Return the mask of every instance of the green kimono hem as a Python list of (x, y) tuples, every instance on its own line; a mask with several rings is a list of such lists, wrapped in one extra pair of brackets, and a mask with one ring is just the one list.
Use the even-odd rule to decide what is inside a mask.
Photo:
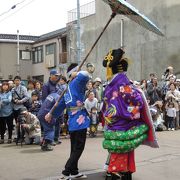
[(131, 140), (139, 137), (143, 134), (148, 130), (148, 126), (144, 124), (142, 125), (141, 125), (138, 127), (134, 127), (134, 128), (124, 132), (125, 131), (106, 131), (104, 132), (104, 136), (105, 140), (118, 140), (122, 141)]
[(104, 149), (108, 149), (109, 152), (114, 153), (126, 153), (131, 151), (138, 147), (147, 137), (147, 134), (144, 134), (139, 137), (135, 139), (131, 140), (124, 141), (114, 140), (104, 140), (103, 143), (103, 147)]

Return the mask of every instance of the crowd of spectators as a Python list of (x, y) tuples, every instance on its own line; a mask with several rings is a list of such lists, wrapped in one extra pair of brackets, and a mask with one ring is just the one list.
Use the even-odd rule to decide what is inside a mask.
[(143, 80), (138, 84), (139, 88), (143, 90), (144, 92), (150, 107), (150, 111), (154, 122), (155, 129), (160, 131), (165, 130), (175, 130), (179, 129), (180, 125), (179, 119), (180, 113), (179, 115), (180, 103), (180, 80), (176, 78), (176, 77), (173, 73), (173, 67), (169, 66), (165, 71), (160, 80), (157, 77), (155, 73), (151, 73), (150, 75), (150, 79), (148, 80)]
[[(25, 144), (41, 144), (42, 140), (43, 129), (39, 120), (37, 117), (42, 104), (50, 94), (55, 93), (61, 94), (65, 89), (67, 85), (67, 79), (55, 70), (51, 70), (49, 80), (43, 84), (39, 81), (33, 80), (28, 81), (27, 88), (22, 82), (20, 76), (16, 76), (13, 81), (3, 81), (0, 87), (0, 136), (1, 134), (0, 144), (6, 143), (5, 137), (6, 133), (8, 135), (7, 139), (7, 143), (13, 143), (13, 131), (15, 131), (15, 140), (17, 144), (23, 138)], [(147, 99), (154, 124), (155, 129), (160, 131), (165, 130), (177, 130), (180, 126), (179, 116), (180, 104), (180, 81), (173, 73), (173, 67), (168, 67), (160, 79), (159, 80), (155, 73), (151, 73), (149, 80), (144, 79), (139, 82), (135, 81), (132, 81), (133, 84), (143, 91)], [(103, 117), (100, 111), (103, 97), (103, 89), (106, 83), (104, 85), (99, 77), (90, 80), (87, 84), (87, 87), (84, 104), (91, 119), (91, 124), (88, 133), (90, 137), (96, 137), (99, 122), (104, 123)], [(61, 135), (67, 136), (68, 133), (67, 116), (65, 111), (56, 121), (54, 128), (54, 141), (51, 145), (61, 144), (60, 133), (62, 133)]]
[[(60, 75), (57, 70), (51, 70), (49, 78), (47, 82), (43, 83), (36, 80), (29, 80), (26, 87), (22, 80), (20, 76), (16, 76), (12, 82), (12, 80), (8, 81), (3, 80), (0, 86), (0, 134), (1, 138), (0, 140), (0, 144), (9, 143), (16, 142), (16, 144), (23, 141), (26, 144), (41, 144), (43, 140), (42, 138), (44, 132), (43, 128), (42, 123), (38, 117), (38, 113), (42, 105), (48, 97), (50, 98), (53, 93), (56, 94), (56, 93), (60, 95), (65, 89), (67, 84), (67, 80), (65, 76)], [(88, 83), (87, 88), (85, 105), (88, 109), (89, 114), (93, 120), (91, 126), (93, 123), (93, 128), (90, 128), (89, 134), (91, 137), (95, 137), (97, 132), (97, 127), (99, 120), (98, 115), (100, 110), (99, 107), (102, 93), (100, 85), (101, 85), (101, 80), (102, 79), (98, 78), (94, 81), (92, 80)], [(54, 127), (54, 141), (51, 145), (61, 144), (60, 136), (60, 132), (64, 136), (68, 135), (67, 119), (68, 120), (66, 112), (56, 119)], [(13, 131), (16, 134), (13, 137)], [(5, 135), (8, 135), (7, 140)], [(45, 105), (46, 109), (48, 106)]]

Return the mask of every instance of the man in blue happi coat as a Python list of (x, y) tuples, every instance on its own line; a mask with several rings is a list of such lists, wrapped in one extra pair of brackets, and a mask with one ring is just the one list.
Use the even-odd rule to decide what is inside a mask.
[(66, 107), (67, 110), (69, 119), (68, 120), (68, 126), (70, 135), (71, 147), (71, 151), (70, 156), (66, 163), (65, 168), (62, 172), (62, 177), (61, 175), (60, 179), (83, 178), (86, 178), (86, 176), (78, 172), (78, 161), (84, 149), (86, 140), (86, 135), (87, 129), (89, 126), (90, 120), (88, 116), (88, 114), (84, 106), (85, 95), (86, 85), (89, 80), (89, 75), (87, 71), (82, 71), (76, 72), (78, 71), (78, 67), (76, 63), (72, 63), (68, 68), (67, 73), (70, 79), (66, 92), (52, 113), (48, 113), (45, 118), (47, 122), (51, 122), (52, 119), (57, 117), (63, 112)]

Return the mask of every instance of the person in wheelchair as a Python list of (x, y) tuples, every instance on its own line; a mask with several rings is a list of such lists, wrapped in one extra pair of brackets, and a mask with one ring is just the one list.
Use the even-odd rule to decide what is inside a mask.
[(18, 119), (19, 119), (18, 121), (20, 129), (22, 129), (23, 132), (24, 130), (24, 138), (23, 136), (25, 143), (26, 144), (31, 144), (35, 143), (36, 144), (40, 144), (41, 131), (40, 124), (40, 123), (37, 117), (33, 114), (29, 112), (28, 112), (27, 108), (24, 107), (20, 109), (20, 115)]

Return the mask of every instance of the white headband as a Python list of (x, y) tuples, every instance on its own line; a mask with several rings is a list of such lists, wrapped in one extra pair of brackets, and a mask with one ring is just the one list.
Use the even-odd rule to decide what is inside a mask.
[(67, 73), (67, 74), (70, 78), (70, 75), (74, 72), (78, 71), (79, 67), (80, 66), (77, 66), (75, 67), (68, 72)]

